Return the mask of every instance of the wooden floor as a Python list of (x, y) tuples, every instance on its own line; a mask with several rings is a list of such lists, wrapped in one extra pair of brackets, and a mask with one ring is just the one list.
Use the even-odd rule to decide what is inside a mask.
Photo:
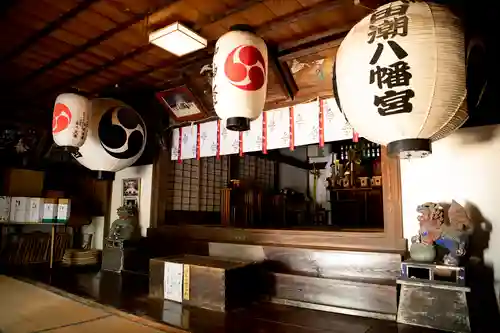
[(57, 270), (51, 275), (33, 275), (26, 281), (26, 275), (18, 278), (29, 283), (0, 276), (0, 332), (129, 332), (179, 332), (183, 330), (191, 332), (216, 333), (232, 332), (243, 333), (372, 333), (430, 333), (439, 331), (401, 325), (391, 322), (336, 314), (272, 304), (257, 304), (249, 308), (225, 314), (200, 309), (183, 307), (176, 303), (147, 299), (147, 276), (106, 273), (84, 273), (76, 274)]

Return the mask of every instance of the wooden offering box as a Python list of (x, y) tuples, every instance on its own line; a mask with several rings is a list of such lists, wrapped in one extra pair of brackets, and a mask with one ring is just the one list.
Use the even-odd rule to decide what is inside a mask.
[(247, 305), (258, 298), (260, 294), (262, 277), (258, 265), (254, 263), (216, 257), (210, 257), (190, 255), (186, 255), (178, 257), (156, 258), (150, 260), (150, 279), (149, 292), (151, 297), (164, 299), (216, 311), (225, 311)]

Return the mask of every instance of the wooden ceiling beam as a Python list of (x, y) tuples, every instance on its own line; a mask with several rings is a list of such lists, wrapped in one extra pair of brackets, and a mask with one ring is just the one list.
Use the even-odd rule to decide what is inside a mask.
[[(86, 71), (57, 86), (49, 89), (51, 91), (57, 91), (67, 86), (71, 87), (80, 81), (86, 78), (96, 74), (109, 68), (117, 65), (125, 61), (136, 57), (156, 47), (154, 44), (146, 44), (132, 51), (110, 60), (101, 65)], [(199, 31), (204, 24), (210, 24), (217, 22), (232, 14), (243, 11), (256, 4), (264, 1), (262, 0), (247, 0), (238, 6), (234, 7), (223, 13), (211, 16), (208, 21), (203, 24), (196, 24), (192, 30)]]
[[(286, 15), (267, 22), (255, 28), (257, 34), (261, 35), (265, 33), (269, 30), (287, 24), (293, 23), (301, 19), (316, 15), (325, 11), (337, 9), (343, 6), (346, 6), (346, 0), (326, 0), (315, 6), (301, 9)], [(188, 66), (210, 60), (213, 54), (214, 46), (215, 45), (212, 41), (206, 49), (195, 53), (193, 59), (181, 59), (173, 64), (170, 60), (163, 62), (156, 66), (152, 66), (145, 70), (138, 72), (133, 75), (124, 78), (115, 84), (119, 86), (126, 84), (131, 83), (140, 78), (158, 70), (163, 69), (167, 66), (173, 67), (177, 72), (184, 70)], [(102, 89), (108, 89), (112, 86), (108, 86)], [(345, 31), (343, 26), (341, 31)]]
[(7, 15), (8, 11), (15, 5), (17, 1), (15, 0), (2, 0), (0, 3), (0, 18), (2, 18)]
[(32, 80), (45, 72), (54, 68), (66, 61), (84, 52), (90, 48), (96, 46), (109, 39), (113, 36), (127, 29), (137, 23), (143, 20), (151, 14), (168, 7), (179, 0), (164, 0), (162, 5), (152, 10), (137, 14), (132, 14), (132, 18), (119, 24), (113, 28), (77, 47), (70, 52), (65, 54), (51, 62), (43, 66), (24, 77), (17, 84), (18, 87)]
[(80, 0), (79, 4), (63, 14), (60, 17), (46, 25), (46, 26), (32, 35), (23, 42), (2, 57), (0, 59), (0, 63), (6, 62), (20, 55), (39, 40), (44, 37), (48, 36), (50, 34), (54, 31), (58, 29), (65, 23), (72, 19), (82, 12), (86, 10), (94, 3), (101, 0)]

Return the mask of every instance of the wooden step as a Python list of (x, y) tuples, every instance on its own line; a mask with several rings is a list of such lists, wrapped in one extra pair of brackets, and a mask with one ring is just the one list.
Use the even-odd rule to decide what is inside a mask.
[(249, 261), (265, 262), (267, 267), (272, 271), (280, 273), (297, 273), (303, 275), (327, 278), (346, 278), (391, 280), (395, 281), (400, 274), (401, 255), (393, 253), (359, 252), (351, 251), (323, 250), (277, 246), (248, 245), (242, 244), (211, 242), (208, 244), (209, 250), (209, 255)]
[(382, 284), (373, 283), (350, 280), (327, 278), (322, 278), (278, 273), (274, 273), (275, 290), (271, 302), (325, 311), (356, 315), (381, 319), (395, 320), (397, 311), (397, 290), (396, 285)]

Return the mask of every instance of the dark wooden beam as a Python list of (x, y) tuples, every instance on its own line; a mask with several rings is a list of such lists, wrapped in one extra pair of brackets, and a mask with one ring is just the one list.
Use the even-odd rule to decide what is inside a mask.
[(307, 170), (313, 170), (313, 165), (306, 162), (290, 156), (280, 154), (278, 150), (273, 150), (268, 152), (268, 154), (263, 154), (259, 152), (251, 152), (246, 154), (254, 156), (258, 156), (259, 158), (263, 158), (271, 160), (280, 163), (282, 163), (302, 169)]
[[(110, 60), (99, 66), (90, 69), (80, 74), (57, 86), (49, 89), (52, 91), (57, 91), (66, 87), (71, 86), (86, 78), (99, 73), (109, 68), (119, 64), (127, 60), (134, 58), (139, 55), (147, 52), (156, 47), (154, 44), (146, 44), (132, 51)], [(263, 2), (263, 0), (247, 0), (238, 6), (217, 15), (212, 15), (207, 22), (199, 23), (194, 26), (193, 30), (197, 31), (201, 30), (202, 26), (206, 24), (211, 24), (221, 20), (230, 15), (247, 9), (253, 5)], [(171, 64), (171, 61), (167, 62)]]
[(346, 0), (327, 0), (319, 3), (311, 7), (305, 8), (274, 19), (267, 22), (260, 26), (256, 29), (256, 33), (259, 35), (263, 34), (272, 29), (277, 29), (281, 26), (286, 26), (284, 29), (290, 29), (288, 26), (289, 25), (305, 18), (317, 15), (324, 12), (333, 11), (346, 6)]
[(1, 18), (5, 17), (10, 9), (15, 5), (17, 1), (15, 0), (2, 0), (0, 3), (0, 18)]
[(339, 47), (347, 32), (340, 35), (329, 36), (325, 38), (301, 45), (295, 48), (284, 50), (278, 53), (279, 59), (281, 61), (286, 61), (309, 55), (315, 54), (319, 52), (333, 48)]
[(45, 72), (58, 66), (68, 60), (86, 51), (90, 48), (96, 46), (112, 37), (118, 33), (127, 29), (137, 23), (143, 20), (150, 15), (156, 12), (168, 7), (178, 0), (164, 0), (160, 6), (152, 10), (149, 10), (145, 12), (132, 15), (132, 18), (119, 24), (113, 28), (77, 47), (70, 52), (65, 54), (51, 62), (30, 73), (19, 81), (17, 85), (22, 85), (32, 80)]
[(0, 63), (4, 63), (21, 54), (27, 50), (31, 46), (35, 43), (42, 38), (47, 36), (54, 31), (58, 29), (65, 23), (77, 16), (80, 13), (87, 9), (93, 4), (101, 0), (80, 0), (79, 4), (71, 9), (60, 16), (55, 20), (46, 25), (46, 26), (29, 37), (16, 47), (11, 50), (6, 54), (0, 58)]
[(293, 100), (298, 90), (298, 87), (288, 66), (286, 63), (282, 62), (278, 59), (277, 52), (269, 48), (269, 67), (271, 72), (272, 70), (274, 74), (283, 94), (287, 96), (291, 100)]

